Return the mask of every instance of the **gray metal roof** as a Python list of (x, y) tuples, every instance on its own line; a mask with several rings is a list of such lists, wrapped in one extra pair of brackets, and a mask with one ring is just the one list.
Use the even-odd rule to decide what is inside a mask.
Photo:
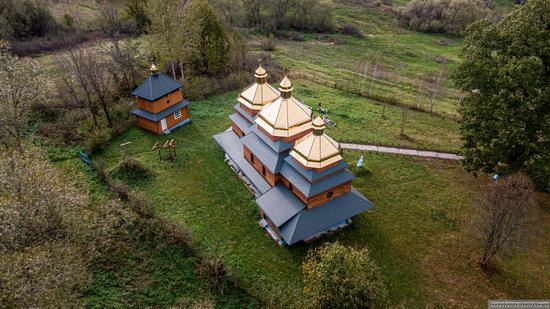
[(234, 107), (234, 109), (252, 124), (254, 123), (255, 119), (256, 118), (251, 116), (239, 105), (241, 104), (236, 104)]
[(239, 113), (234, 113), (229, 116), (230, 120), (234, 123), (242, 130), (245, 135), (251, 132), (250, 125), (251, 127), (251, 123), (250, 123), (243, 118)]
[(222, 148), (231, 158), (238, 166), (241, 170), (258, 190), (263, 194), (270, 190), (271, 187), (265, 180), (252, 166), (243, 156), (243, 145), (241, 141), (237, 135), (231, 130), (213, 136), (215, 139)]
[(275, 151), (279, 153), (286, 151), (291, 149), (294, 144), (294, 142), (288, 143), (286, 142), (282, 139), (278, 139), (277, 141), (273, 141), (267, 136), (259, 129), (257, 124), (254, 124), (251, 128), (252, 131), (259, 137), (269, 146)]
[(258, 205), (277, 227), (284, 240), (290, 245), (327, 230), (354, 216), (373, 207), (372, 203), (352, 187), (351, 192), (346, 193), (320, 206), (310, 209), (305, 208), (301, 201), (289, 190), (282, 185), (278, 184), (262, 196), (255, 201)]
[(178, 110), (183, 108), (189, 105), (191, 103), (187, 100), (183, 100), (178, 103), (173, 105), (166, 109), (158, 113), (152, 113), (148, 111), (139, 108), (131, 111), (134, 114), (145, 118), (152, 121), (156, 122), (162, 119)]
[(159, 73), (150, 75), (145, 81), (132, 92), (132, 95), (137, 96), (146, 100), (150, 101), (154, 101), (182, 87), (183, 85), (177, 81), (170, 77), (164, 74), (159, 72)]
[(296, 170), (310, 182), (314, 182), (318, 180), (339, 170), (346, 168), (348, 165), (343, 159), (336, 165), (320, 172), (315, 169), (309, 169), (307, 170), (295, 160), (291, 156), (285, 157), (285, 162), (292, 166)]
[(274, 173), (278, 173), (284, 161), (284, 158), (289, 154), (287, 153), (281, 154), (276, 152), (271, 148), (259, 137), (252, 131), (241, 139), (242, 143), (262, 162), (267, 169)]
[(256, 202), (260, 207), (268, 216), (275, 225), (279, 227), (285, 223), (306, 207), (302, 202), (297, 199), (291, 191), (282, 185), (279, 184), (274, 187), (265, 194), (258, 198)]
[(286, 162), (284, 162), (280, 170), (280, 174), (282, 175), (297, 189), (307, 197), (311, 197), (328, 190), (334, 187), (342, 184), (349, 181), (353, 180), (355, 178), (352, 173), (345, 169), (337, 173), (315, 183), (311, 183), (299, 173), (290, 165)]

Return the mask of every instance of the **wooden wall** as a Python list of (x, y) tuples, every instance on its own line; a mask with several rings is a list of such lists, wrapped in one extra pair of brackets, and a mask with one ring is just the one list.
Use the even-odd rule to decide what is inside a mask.
[[(305, 204), (307, 208), (313, 208), (329, 201), (332, 199), (350, 191), (351, 191), (352, 182), (350, 181), (330, 189), (308, 198), (294, 186), (291, 186), (291, 183), (285, 178), (281, 176), (281, 181), (286, 188), (292, 189), (293, 193)], [(330, 198), (327, 196), (329, 192), (333, 192)]]
[(140, 127), (155, 133), (158, 134), (160, 130), (160, 124), (156, 122), (151, 121), (145, 118), (139, 116), (135, 116), (137, 117), (137, 122)]
[(256, 171), (262, 175), (265, 180), (272, 186), (276, 186), (275, 185), (279, 179), (280, 175), (274, 175), (269, 169), (265, 167), (259, 158), (255, 156), (254, 155), (244, 144), (243, 146), (243, 150), (245, 159), (254, 167)]
[(136, 97), (136, 103), (139, 108), (146, 110), (153, 113), (157, 113), (173, 105), (182, 101), (183, 99), (183, 94), (180, 88), (175, 91), (166, 95), (155, 101), (151, 102), (138, 97)]
[(244, 132), (241, 130), (240, 129), (235, 123), (232, 123), (231, 126), (234, 132), (241, 138), (244, 136)]
[[(143, 117), (137, 116), (137, 122), (140, 127), (160, 135), (162, 133), (161, 120), (154, 122)], [(177, 119), (174, 118), (174, 113), (171, 114), (165, 117), (167, 125), (167, 129), (170, 129), (172, 127), (189, 118), (189, 112), (188, 107), (184, 107), (181, 111), (181, 117)]]

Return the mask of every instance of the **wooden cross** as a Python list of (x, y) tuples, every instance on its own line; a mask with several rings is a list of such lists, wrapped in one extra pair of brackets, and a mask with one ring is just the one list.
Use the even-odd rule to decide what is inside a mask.
[(159, 155), (159, 159), (162, 163), (163, 159), (162, 161), (161, 148), (160, 143), (157, 141), (154, 145), (152, 149), (153, 150), (157, 150), (157, 151)]

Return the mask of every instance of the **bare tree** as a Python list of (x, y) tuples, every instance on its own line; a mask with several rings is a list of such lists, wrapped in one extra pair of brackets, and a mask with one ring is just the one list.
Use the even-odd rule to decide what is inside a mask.
[(14, 146), (20, 153), (24, 153), (23, 142), (24, 134), (28, 126), (28, 114), (30, 109), (33, 105), (47, 101), (53, 90), (43, 71), (35, 61), (29, 58), (19, 58), (11, 53), (11, 46), (6, 41), (0, 41), (0, 141), (5, 147)]
[(482, 254), (479, 262), (482, 267), (487, 267), (490, 262), (493, 258), (527, 233), (526, 229), (528, 220), (532, 213), (535, 205), (534, 198), (534, 192), (532, 184), (528, 177), (520, 174), (516, 174), (503, 178), (488, 186), (486, 193), (486, 200), (480, 204), (476, 212), (477, 216), (474, 222), (475, 230), (480, 232), (483, 238), (482, 247), (483, 245)]
[(132, 90), (136, 84), (136, 70), (139, 60), (139, 41), (132, 42), (130, 39), (122, 40), (122, 34), (131, 30), (125, 29), (118, 9), (110, 2), (105, 2), (100, 8), (100, 21), (101, 29), (108, 42), (102, 46), (102, 51), (111, 58), (114, 64), (114, 68), (111, 72), (113, 76), (124, 88), (124, 90)]
[(401, 121), (400, 132), (400, 136), (405, 136), (405, 128), (408, 120), (409, 114), (409, 109), (406, 107), (402, 107)]
[(375, 61), (373, 70), (371, 83), (369, 91), (369, 97), (372, 97), (372, 93), (375, 83), (376, 78), (378, 73), (378, 62), (377, 64)]
[(105, 114), (109, 128), (112, 127), (112, 120), (108, 108), (109, 102), (108, 98), (111, 88), (111, 77), (105, 64), (99, 61), (97, 55), (91, 51), (85, 52), (85, 62), (84, 60), (86, 78), (87, 78), (90, 86), (97, 98)]
[(436, 83), (433, 89), (433, 92), (430, 104), (430, 107), (429, 112), (432, 113), (435, 103), (440, 93), (441, 89), (441, 82), (442, 82), (444, 78), (443, 74), (444, 70), (444, 67), (441, 67), (440, 71), (436, 80)]
[(263, 0), (242, 0), (246, 19), (247, 19), (249, 23), (253, 26), (259, 28), (257, 29), (261, 29), (263, 24), (262, 21), (262, 16), (261, 14), (262, 10), (262, 6)]
[(87, 72), (89, 67), (87, 60), (86, 52), (81, 48), (76, 48), (70, 50), (67, 56), (60, 56), (56, 58), (60, 78), (62, 79), (67, 87), (72, 87), (71, 83), (76, 83), (79, 87), (84, 100), (76, 102), (84, 102), (84, 104), (88, 109), (92, 117), (95, 127), (99, 126), (98, 119), (99, 114), (97, 106), (93, 100), (93, 88), (89, 80)]
[(285, 18), (289, 11), (295, 4), (295, 0), (270, 0), (268, 3), (268, 8), (270, 17), (269, 18), (271, 22), (269, 24), (270, 29), (267, 29), (271, 32), (277, 32), (284, 26), (285, 22)]

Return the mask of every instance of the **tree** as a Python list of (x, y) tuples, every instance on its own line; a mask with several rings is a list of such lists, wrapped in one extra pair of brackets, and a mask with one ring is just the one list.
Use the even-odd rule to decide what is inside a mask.
[(262, 4), (265, 2), (262, 0), (242, 0), (243, 5), (242, 6), (244, 9), (245, 17), (248, 22), (249, 26), (255, 27), (261, 30), (263, 25), (262, 23), (263, 19), (262, 14)]
[(138, 29), (140, 33), (144, 33), (149, 25), (150, 27), (151, 22), (147, 14), (146, 9), (147, 0), (129, 0), (126, 5), (126, 11), (128, 15), (132, 18)]
[(550, 2), (543, 0), (532, 0), (525, 5), (517, 8), (495, 25), (486, 21), (477, 23), (469, 27), (462, 52), (463, 61), (456, 70), (454, 77), (455, 83), (467, 94), (460, 108), (461, 120), (460, 126), (465, 152), (464, 164), (468, 170), (491, 172), (498, 170), (504, 173), (525, 170), (539, 188), (550, 186), (550, 99), (550, 30)]
[(476, 21), (482, 19), (496, 19), (498, 16), (493, 2), (484, 0), (415, 0), (408, 3), (404, 8), (399, 11), (400, 22), (404, 25), (416, 31), (429, 32), (443, 32), (456, 34), (460, 34), (467, 26)]
[(310, 252), (303, 265), (304, 281), (304, 290), (306, 305), (313, 308), (371, 308), (375, 306), (382, 306), (387, 303), (388, 292), (378, 268), (369, 255), (369, 251), (365, 248), (360, 250), (342, 245), (337, 242), (330, 244), (324, 245)]
[(534, 209), (534, 192), (532, 184), (528, 177), (519, 174), (509, 176), (499, 180), (493, 184), (489, 185), (486, 191), (486, 200), (480, 204), (475, 221), (476, 233), (478, 230), (482, 238), (482, 252), (479, 264), (483, 267), (487, 267), (493, 258), (507, 248), (513, 245), (515, 240), (520, 239), (527, 234), (526, 224)]
[(237, 35), (225, 30), (224, 26), (215, 13), (214, 9), (207, 0), (190, 0), (183, 14), (183, 26), (181, 32), (181, 37), (185, 42), (181, 48), (181, 58), (184, 65), (192, 74), (199, 75), (211, 75), (226, 72), (233, 67), (238, 62), (239, 54), (239, 42), (240, 38)]
[(52, 85), (48, 80), (45, 74), (36, 61), (29, 58), (19, 58), (11, 53), (9, 43), (0, 40), (0, 143), (7, 147), (16, 147), (21, 153), (24, 151), (23, 144), (24, 135), (28, 127), (28, 115), (32, 106), (49, 100), (52, 90)]
[[(93, 88), (87, 74), (89, 66), (87, 52), (80, 48), (76, 48), (69, 51), (68, 55), (61, 55), (56, 58), (58, 76), (61, 81), (70, 91), (70, 95), (82, 94), (82, 98), (77, 100), (75, 96), (75, 102), (87, 107), (92, 117), (95, 128), (99, 126), (98, 120), (99, 114), (97, 105), (93, 99)], [(73, 88), (78, 84), (79, 91)]]
[[(129, 39), (122, 41), (122, 35), (126, 32), (132, 32), (124, 26), (124, 22), (121, 17), (119, 11), (114, 4), (110, 2), (106, 2), (100, 8), (100, 23), (102, 32), (109, 42), (102, 45), (102, 51), (112, 59), (114, 66), (111, 72), (115, 81), (120, 85), (123, 91), (128, 92), (134, 89), (136, 85), (136, 70), (139, 60), (139, 47), (140, 43), (137, 40), (133, 42)], [(133, 0), (127, 4), (131, 10), (139, 10), (140, 4), (140, 0)]]
[(108, 126), (112, 128), (112, 122), (109, 110), (109, 97), (111, 90), (111, 82), (112, 80), (107, 67), (105, 63), (103, 63), (98, 59), (98, 55), (90, 51), (84, 53), (86, 58), (84, 63), (85, 67), (84, 75), (86, 74), (85, 78), (87, 78), (90, 86), (97, 99), (102, 108), (107, 120)]
[(147, 30), (150, 35), (149, 43), (152, 49), (155, 53), (162, 60), (166, 59), (166, 63), (170, 65), (172, 73), (174, 79), (176, 79), (176, 70), (175, 63), (177, 62), (176, 45), (181, 34), (179, 29), (182, 25), (181, 16), (183, 9), (188, 0), (149, 0), (147, 7), (147, 16), (149, 16), (151, 23)]

